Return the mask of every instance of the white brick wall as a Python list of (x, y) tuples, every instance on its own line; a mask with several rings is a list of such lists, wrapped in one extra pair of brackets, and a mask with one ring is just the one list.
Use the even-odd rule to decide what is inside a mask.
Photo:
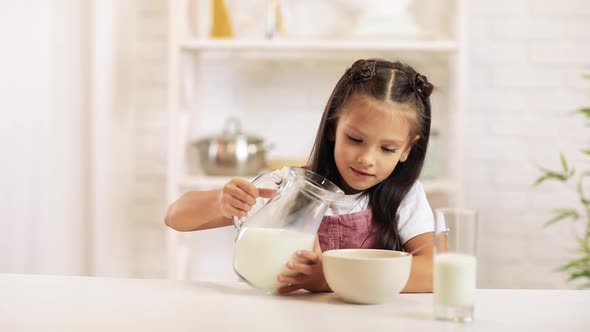
[[(536, 164), (559, 167), (558, 154), (561, 150), (572, 158), (580, 144), (587, 143), (588, 131), (574, 118), (564, 115), (569, 111), (584, 104), (590, 104), (588, 93), (590, 85), (578, 77), (584, 67), (590, 65), (590, 1), (551, 1), (503, 0), (471, 2), (470, 23), (469, 114), (467, 134), (471, 146), (467, 153), (467, 203), (480, 211), (480, 287), (541, 288), (563, 288), (572, 286), (564, 282), (565, 276), (554, 272), (555, 267), (568, 259), (567, 249), (573, 246), (571, 234), (565, 224), (546, 229), (542, 227), (550, 208), (566, 205), (572, 201), (572, 194), (555, 184), (535, 188), (531, 186), (537, 175)], [(166, 129), (165, 125), (167, 8), (165, 0), (139, 1), (138, 15), (136, 105), (137, 178), (133, 222), (137, 230), (134, 242), (137, 260), (134, 269), (138, 277), (164, 277), (165, 271), (162, 219), (165, 208), (164, 186)], [(198, 101), (199, 106), (212, 111), (202, 113), (200, 120), (206, 120), (207, 126), (193, 125), (195, 132), (212, 132), (221, 126), (223, 118), (212, 114), (228, 114), (244, 112), (243, 106), (247, 105), (253, 120), (243, 124), (254, 132), (263, 129), (277, 144), (276, 154), (291, 146), (304, 155), (309, 141), (294, 145), (291, 139), (280, 135), (290, 125), (283, 120), (287, 114), (311, 118), (318, 117), (332, 82), (324, 83), (341, 71), (348, 59), (330, 64), (320, 62), (308, 64), (301, 68), (293, 62), (284, 68), (277, 62), (274, 79), (288, 90), (268, 89), (265, 75), (260, 62), (250, 61), (251, 67), (226, 67), (220, 63), (213, 73), (200, 72), (212, 81), (205, 89), (220, 94), (219, 89), (210, 90), (222, 82), (228, 92), (219, 98)], [(418, 65), (421, 70), (443, 80), (445, 67), (439, 63)], [(311, 80), (296, 74), (312, 70), (318, 79)], [(274, 101), (255, 96), (261, 88), (265, 96), (274, 95), (280, 98)], [(317, 128), (303, 128), (297, 129), (311, 137)], [(261, 119), (275, 119), (272, 126), (261, 126)], [(444, 98), (438, 103), (445, 104)]]
[(166, 166), (165, 159), (167, 126), (166, 121), (167, 55), (167, 0), (143, 0), (137, 2), (137, 10), (136, 61), (133, 69), (135, 80), (135, 139), (136, 145), (134, 158), (136, 167), (135, 172), (136, 176), (134, 189), (135, 193), (131, 208), (131, 222), (134, 230), (131, 234), (133, 260), (131, 269), (136, 277), (165, 278), (166, 274), (165, 248), (163, 218), (165, 211), (165, 178)]
[(471, 108), (469, 137), (472, 147), (468, 153), (467, 168), (472, 170), (468, 183), (468, 204), (479, 209), (481, 222), (479, 249), (481, 255), (479, 286), (484, 287), (563, 288), (572, 286), (565, 283), (565, 275), (554, 272), (554, 268), (568, 260), (570, 253), (566, 250), (574, 246), (571, 230), (567, 223), (544, 229), (542, 224), (548, 219), (550, 209), (576, 204), (575, 193), (556, 184), (549, 184), (536, 188), (530, 186), (539, 174), (535, 165), (559, 168), (559, 151), (564, 152), (573, 161), (580, 144), (588, 144), (588, 131), (580, 123), (580, 119), (567, 116), (567, 112), (590, 102), (588, 84), (579, 78), (585, 66), (590, 65), (590, 1), (535, 1), (515, 0), (511, 1), (474, 1), (471, 21), (476, 22), (476, 28), (471, 34), (470, 60), (471, 64), (470, 81), (480, 82), (473, 85), (470, 100)]

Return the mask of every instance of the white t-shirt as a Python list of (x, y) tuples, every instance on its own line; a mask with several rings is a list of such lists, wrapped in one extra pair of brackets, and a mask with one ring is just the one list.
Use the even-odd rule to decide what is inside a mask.
[[(416, 181), (401, 203), (397, 211), (398, 219), (398, 231), (402, 244), (418, 235), (434, 231), (434, 217), (423, 187), (419, 181)], [(368, 197), (360, 197), (362, 193), (351, 195), (346, 195), (340, 200), (338, 204), (334, 204), (327, 210), (326, 215), (332, 215), (349, 214), (367, 210), (369, 202)], [(284, 168), (273, 172), (273, 175), (285, 178), (288, 173), (288, 168)]]

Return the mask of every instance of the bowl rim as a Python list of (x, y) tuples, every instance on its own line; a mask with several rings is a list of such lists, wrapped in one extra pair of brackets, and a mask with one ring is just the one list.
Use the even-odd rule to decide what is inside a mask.
[[(355, 248), (354, 248), (350, 248), (346, 249), (333, 249), (322, 252), (322, 256), (340, 259), (347, 260), (378, 261), (392, 259), (410, 257), (412, 256), (409, 253), (401, 251), (382, 249)], [(339, 255), (336, 253), (357, 252), (355, 251), (376, 252), (380, 252), (395, 253), (400, 255), (393, 256), (371, 257), (367, 257), (345, 256)]]

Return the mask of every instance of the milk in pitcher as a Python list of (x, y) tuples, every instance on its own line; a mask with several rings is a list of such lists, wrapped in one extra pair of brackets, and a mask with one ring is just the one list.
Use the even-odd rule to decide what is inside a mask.
[(297, 250), (312, 250), (316, 235), (286, 229), (266, 228), (245, 228), (238, 242), (236, 242), (234, 250), (234, 270), (256, 288), (262, 289), (274, 292), (280, 287), (285, 285), (276, 280), (280, 274), (293, 275), (297, 273), (285, 267), (288, 261), (295, 260), (295, 254)]

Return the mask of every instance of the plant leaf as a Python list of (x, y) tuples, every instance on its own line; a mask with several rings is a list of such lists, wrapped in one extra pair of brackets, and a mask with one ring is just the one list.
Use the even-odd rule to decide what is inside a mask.
[(589, 107), (586, 107), (579, 109), (575, 112), (580, 113), (590, 118), (590, 109)]
[(590, 254), (590, 245), (589, 241), (586, 240), (582, 238), (578, 237), (577, 240), (584, 253)]
[(545, 172), (544, 173), (544, 175), (543, 175), (536, 180), (534, 184), (535, 186), (547, 180), (552, 179), (558, 180), (562, 182), (564, 182), (568, 180), (573, 174), (570, 172), (570, 174), (559, 172), (552, 171), (547, 169), (541, 168), (541, 171)]
[(590, 227), (590, 199), (586, 195), (584, 186), (585, 182), (585, 178), (589, 177), (590, 179), (590, 171), (585, 171), (580, 174), (578, 178), (577, 189), (578, 194), (580, 198), (580, 202), (587, 208), (587, 215), (589, 219), (589, 226), (587, 227)]
[(578, 266), (582, 264), (586, 264), (590, 263), (590, 256), (586, 256), (572, 261), (567, 264), (563, 265), (564, 266), (559, 267), (559, 271), (565, 271)]
[(568, 165), (564, 155), (562, 154), (564, 153), (560, 153), (560, 158), (562, 166), (564, 173), (567, 173), (568, 171)]
[(535, 181), (534, 185), (536, 185), (534, 186), (538, 185), (547, 180), (554, 178), (555, 177), (553, 177), (549, 175), (544, 175), (540, 177)]
[(590, 155), (590, 149), (585, 149), (580, 151), (583, 152), (581, 153), (588, 155)]
[(568, 281), (572, 281), (579, 278), (583, 277), (590, 278), (590, 270), (588, 271), (584, 271), (573, 273), (570, 276), (568, 280)]
[(553, 211), (557, 215), (551, 219), (544, 224), (544, 228), (551, 225), (557, 222), (567, 218), (571, 218), (575, 220), (579, 219), (579, 213), (574, 209), (557, 209)]

